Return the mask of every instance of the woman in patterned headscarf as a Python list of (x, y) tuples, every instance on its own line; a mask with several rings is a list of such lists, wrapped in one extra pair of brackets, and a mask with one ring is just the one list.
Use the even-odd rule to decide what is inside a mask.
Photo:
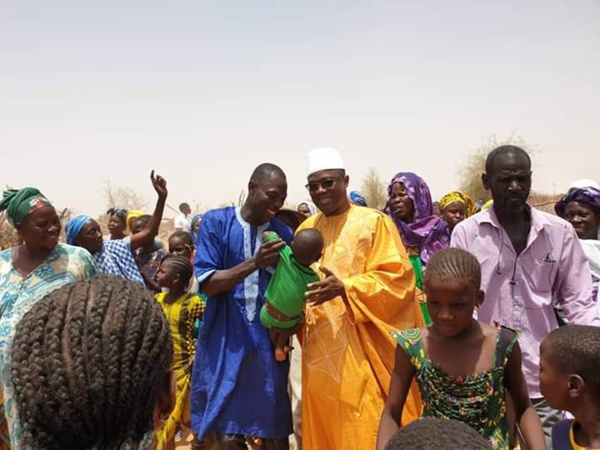
[(585, 254), (588, 259), (592, 275), (594, 298), (596, 301), (600, 300), (599, 296), (600, 274), (600, 190), (593, 187), (585, 187), (572, 190), (559, 201), (555, 206), (555, 210), (557, 215), (569, 221), (573, 226), (579, 238)]
[(394, 221), (399, 231), (415, 273), (417, 290), (417, 298), (421, 312), (427, 324), (431, 322), (425, 303), (425, 297), (423, 293), (423, 272), (429, 259), (436, 251), (449, 246), (449, 231), (447, 223), (433, 213), (432, 201), (429, 188), (423, 179), (411, 172), (402, 172), (395, 175), (388, 187), (388, 199), (384, 210)]
[(12, 341), (18, 324), (24, 315), (40, 300), (47, 294), (64, 285), (91, 278), (97, 271), (94, 261), (86, 250), (59, 243), (61, 224), (55, 209), (43, 194), (35, 188), (28, 187), (20, 190), (9, 190), (4, 192), (3, 198), (0, 202), (0, 211), (5, 211), (9, 223), (16, 229), (23, 244), (13, 248), (0, 252), (0, 383), (4, 401), (0, 409), (0, 449), (9, 448), (9, 434), (12, 447), (22, 448), (21, 429), (13, 397), (14, 389), (11, 379), (11, 357)]
[(388, 187), (388, 200), (384, 211), (393, 218), (409, 254), (418, 254), (422, 263), (425, 267), (429, 259), (435, 251), (449, 246), (448, 225), (437, 216), (433, 214), (432, 200), (429, 188), (423, 179), (414, 173), (402, 172), (395, 175)]
[(448, 225), (450, 234), (455, 226), (466, 218), (478, 212), (478, 208), (471, 198), (459, 191), (454, 191), (449, 193), (440, 199), (439, 204), (440, 214), (442, 218)]

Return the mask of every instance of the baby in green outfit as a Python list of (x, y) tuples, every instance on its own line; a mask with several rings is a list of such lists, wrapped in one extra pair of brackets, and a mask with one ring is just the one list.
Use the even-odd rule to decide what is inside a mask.
[[(266, 301), (261, 310), (260, 317), (262, 324), (269, 329), (270, 338), (275, 348), (275, 358), (279, 361), (284, 361), (290, 349), (288, 345), (289, 339), (295, 332), (294, 328), (301, 322), (306, 301), (304, 295), (307, 289), (307, 284), (319, 281), (319, 277), (309, 266), (320, 259), (323, 249), (323, 239), (321, 233), (315, 229), (300, 230), (295, 236), (291, 246), (285, 246), (278, 252), (280, 259), (273, 276), (270, 281), (265, 295)], [(268, 242), (280, 238), (275, 232), (269, 232), (265, 234), (264, 241)]]

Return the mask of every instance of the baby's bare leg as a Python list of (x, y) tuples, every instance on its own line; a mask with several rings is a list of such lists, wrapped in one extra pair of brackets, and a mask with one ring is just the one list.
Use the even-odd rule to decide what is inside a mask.
[(278, 361), (285, 361), (287, 358), (287, 354), (290, 353), (293, 348), (289, 345), (289, 341), (291, 337), (295, 334), (295, 330), (285, 330), (273, 327), (269, 328), (269, 335), (270, 339), (274, 346), (275, 359)]
[[(277, 341), (275, 345), (276, 359), (279, 361), (283, 361), (287, 358), (287, 354), (291, 352), (293, 349), (290, 344), (290, 338), (295, 334), (295, 330), (292, 329), (288, 330), (284, 330), (278, 329)], [(281, 353), (278, 354), (278, 349), (281, 349)]]
[(268, 329), (270, 339), (273, 345), (276, 346), (278, 337), (278, 335), (280, 331), (278, 328), (272, 327)]
[(282, 330), (274, 327), (269, 328), (269, 335), (270, 339), (273, 344), (275, 349), (274, 351), (275, 359), (278, 361), (283, 361), (286, 359), (285, 344), (285, 337), (281, 337)]

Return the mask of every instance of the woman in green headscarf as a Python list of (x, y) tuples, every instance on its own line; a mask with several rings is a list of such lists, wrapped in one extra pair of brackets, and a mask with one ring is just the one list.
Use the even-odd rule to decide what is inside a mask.
[(92, 257), (86, 250), (59, 243), (58, 240), (61, 229), (61, 224), (55, 209), (44, 195), (35, 188), (28, 187), (20, 190), (6, 190), (0, 203), (0, 211), (6, 211), (7, 220), (17, 231), (22, 244), (16, 247), (0, 252), (0, 385), (3, 397), (3, 404), (0, 408), (0, 448), (9, 448), (9, 442), (13, 448), (22, 448), (20, 426), (13, 396), (13, 386), (11, 380), (11, 357), (12, 341), (18, 323), (29, 310), (48, 293), (67, 284), (90, 278), (96, 274), (96, 266)]

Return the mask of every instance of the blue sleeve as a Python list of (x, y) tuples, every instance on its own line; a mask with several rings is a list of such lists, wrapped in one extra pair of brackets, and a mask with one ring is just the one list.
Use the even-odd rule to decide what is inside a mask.
[(290, 245), (293, 239), (294, 232), (291, 228), (281, 221), (276, 219), (273, 219), (269, 228), (276, 232), (282, 240), (286, 242), (286, 244)]
[(195, 274), (199, 284), (201, 284), (213, 275), (215, 271), (224, 269), (223, 221), (223, 218), (219, 211), (209, 211), (202, 220), (196, 241), (196, 252), (194, 264)]

